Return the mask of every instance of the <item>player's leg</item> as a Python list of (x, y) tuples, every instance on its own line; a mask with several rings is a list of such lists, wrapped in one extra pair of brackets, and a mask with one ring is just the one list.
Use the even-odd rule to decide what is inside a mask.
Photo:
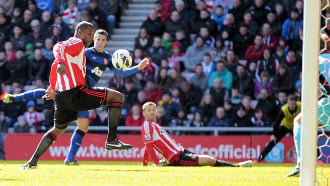
[(294, 122), (293, 134), (294, 136), (294, 141), (297, 157), (297, 161), (296, 166), (293, 171), (288, 174), (287, 177), (296, 176), (298, 176), (300, 173), (300, 168), (301, 150), (301, 113), (295, 117)]
[(77, 124), (77, 128), (73, 133), (71, 138), (69, 151), (64, 162), (65, 165), (79, 165), (77, 159), (76, 161), (75, 157), (82, 143), (82, 140), (84, 136), (88, 131), (89, 121), (89, 114), (87, 110), (85, 111), (79, 111), (78, 114)]
[(129, 144), (126, 144), (120, 141), (119, 140), (117, 136), (117, 128), (119, 124), (121, 117), (121, 111), (123, 103), (124, 98), (123, 94), (117, 91), (109, 89), (107, 89), (107, 92), (106, 105), (110, 107), (108, 107), (108, 133), (107, 140), (105, 145), (107, 150), (116, 149), (128, 149), (133, 147)]
[(43, 94), (44, 96), (45, 94), (46, 89), (42, 89), (41, 88), (33, 90), (32, 90), (25, 92), (24, 92), (20, 94), (7, 94), (4, 98), (4, 103), (10, 103), (18, 101), (34, 99), (38, 99), (42, 98)]
[(22, 166), (22, 169), (31, 169), (36, 168), (39, 159), (47, 150), (56, 139), (65, 132), (69, 122), (75, 120), (77, 117), (77, 112), (72, 112), (65, 110), (66, 111), (55, 110), (55, 116), (54, 127), (49, 130), (45, 133), (40, 141), (38, 146), (31, 158), (26, 164)]
[(262, 161), (272, 149), (289, 131), (289, 130), (282, 126), (280, 126), (278, 130), (277, 134), (273, 134), (275, 135), (275, 139), (270, 140), (266, 146), (262, 151), (257, 160), (260, 161)]

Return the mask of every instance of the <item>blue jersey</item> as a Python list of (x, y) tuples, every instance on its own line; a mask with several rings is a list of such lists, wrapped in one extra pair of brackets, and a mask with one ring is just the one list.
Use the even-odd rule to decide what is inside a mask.
[(91, 87), (95, 86), (102, 76), (107, 67), (108, 68), (113, 71), (121, 77), (125, 77), (133, 74), (137, 72), (139, 72), (138, 71), (137, 67), (132, 67), (126, 70), (119, 70), (113, 67), (111, 59), (111, 55), (104, 51), (101, 53), (97, 52), (94, 47), (90, 47), (92, 48), (88, 48), (85, 50), (86, 62), (86, 85), (87, 87)]

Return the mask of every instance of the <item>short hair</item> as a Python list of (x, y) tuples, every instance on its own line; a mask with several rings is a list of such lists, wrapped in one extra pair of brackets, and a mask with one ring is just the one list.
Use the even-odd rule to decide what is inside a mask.
[(149, 101), (145, 103), (144, 103), (142, 107), (143, 111), (145, 110), (147, 106), (154, 105), (155, 106), (157, 105), (153, 102)]
[(76, 25), (75, 30), (74, 36), (77, 36), (78, 35), (78, 31), (80, 30), (84, 30), (89, 29), (89, 28), (94, 29), (94, 25), (92, 23), (85, 21), (81, 21), (83, 22), (80, 22)]
[(106, 30), (102, 29), (98, 29), (96, 30), (94, 35), (99, 34), (104, 35), (108, 37), (108, 32)]
[(297, 101), (297, 96), (293, 94), (291, 94), (287, 97), (288, 101)]

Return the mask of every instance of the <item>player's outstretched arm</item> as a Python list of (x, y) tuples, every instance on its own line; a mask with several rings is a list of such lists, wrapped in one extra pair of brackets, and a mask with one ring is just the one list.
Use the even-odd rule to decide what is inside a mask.
[(146, 68), (150, 63), (148, 58), (144, 58), (144, 59), (140, 61), (140, 62), (137, 66), (138, 70), (142, 70)]
[(132, 75), (136, 73), (140, 70), (142, 70), (148, 66), (149, 64), (149, 60), (148, 58), (144, 58), (139, 64), (133, 67), (129, 68), (125, 70), (119, 70), (115, 68), (113, 68), (113, 70), (118, 76), (122, 77), (126, 77)]

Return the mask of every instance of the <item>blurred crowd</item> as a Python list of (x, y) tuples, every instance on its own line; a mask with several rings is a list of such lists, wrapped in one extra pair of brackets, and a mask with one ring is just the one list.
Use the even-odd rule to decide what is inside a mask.
[[(125, 94), (125, 101), (122, 112), (122, 125), (131, 126), (141, 126), (143, 119), (141, 105), (147, 101), (157, 102), (159, 124), (163, 126), (194, 127), (272, 127), (281, 106), (286, 103), (288, 95), (293, 94), (301, 98), (302, 49), (303, 37), (303, 0), (159, 0), (154, 2), (154, 7), (143, 22), (134, 42), (133, 63), (138, 64), (143, 57), (148, 57), (152, 62), (145, 70), (125, 79), (115, 75), (109, 79), (109, 87), (117, 90)], [(84, 20), (92, 21), (99, 28), (107, 29), (111, 36), (113, 28), (118, 27), (122, 10), (127, 8), (128, 1), (113, 0), (109, 1), (85, 0), (62, 0), (54, 1), (46, 6), (46, 1), (20, 0), (22, 1), (7, 1), (8, 7), (0, 6), (0, 67), (1, 97), (8, 93), (19, 93), (28, 89), (46, 87), (50, 66), (53, 59), (52, 48), (53, 44), (72, 35), (72, 30), (77, 22)], [(16, 132), (25, 131), (41, 132), (52, 125), (53, 103), (41, 99), (11, 104), (3, 104), (0, 111), (0, 126), (10, 128)], [(90, 111), (90, 125), (107, 125), (107, 112), (105, 107)], [(177, 134), (189, 134), (186, 132), (173, 132)], [(29, 127), (24, 127), (24, 121)]]

